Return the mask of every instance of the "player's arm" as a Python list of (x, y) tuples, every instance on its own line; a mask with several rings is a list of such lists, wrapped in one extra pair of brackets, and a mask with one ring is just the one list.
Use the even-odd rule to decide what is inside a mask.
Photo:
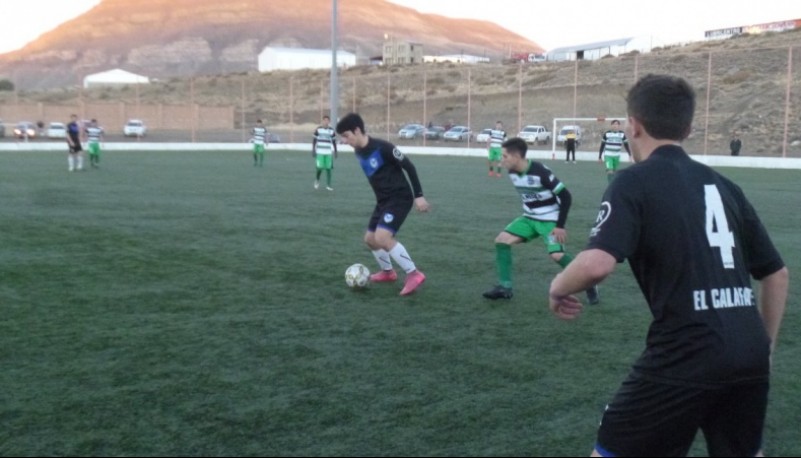
[(312, 148), (312, 156), (315, 157), (316, 157), (316, 153), (317, 137), (317, 131), (315, 131), (313, 135)]
[(338, 159), (338, 154), (336, 137), (336, 133), (335, 133), (331, 136), (331, 140), (334, 156), (335, 159)]
[(760, 313), (767, 333), (771, 340), (771, 354), (775, 348), (780, 326), (785, 310), (789, 284), (789, 270), (784, 266), (783, 268), (761, 279), (759, 297)]
[[(601, 161), (605, 147), (606, 141), (606, 134), (604, 134), (601, 141), (599, 152), (599, 156), (598, 160)], [(627, 148), (628, 150), (628, 145)]]
[(575, 294), (585, 290), (601, 282), (613, 272), (617, 263), (614, 256), (600, 249), (589, 249), (579, 253), (573, 261), (559, 274), (555, 277), (550, 286), (549, 295), (549, 309), (560, 319), (569, 320), (577, 318), (581, 314), (582, 306)]
[[(412, 186), (413, 190), (415, 206), (417, 207), (418, 211), (427, 212), (430, 208), (430, 206), (425, 198), (423, 194), (422, 187), (415, 167), (407, 157), (403, 156), (400, 160), (400, 164), (402, 168), (406, 173)], [(400, 154), (396, 148), (393, 153), (393, 156), (397, 159), (399, 154)]]

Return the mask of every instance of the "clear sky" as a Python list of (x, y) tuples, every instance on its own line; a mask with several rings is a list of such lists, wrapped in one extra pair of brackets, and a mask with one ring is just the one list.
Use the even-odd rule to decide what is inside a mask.
[[(705, 30), (801, 18), (801, 0), (731, 0), (719, 2), (704, 0), (676, 0), (661, 2), (642, 0), (579, 0), (542, 2), (529, 0), (389, 0), (395, 3), (413, 8), (423, 12), (462, 18), (483, 19), (494, 22), (539, 44), (546, 49), (633, 36), (649, 36), (666, 43), (701, 40)], [(0, 53), (17, 49), (60, 24), (82, 14), (98, 4), (100, 0), (0, 0)], [(360, 0), (339, 0), (340, 4)]]

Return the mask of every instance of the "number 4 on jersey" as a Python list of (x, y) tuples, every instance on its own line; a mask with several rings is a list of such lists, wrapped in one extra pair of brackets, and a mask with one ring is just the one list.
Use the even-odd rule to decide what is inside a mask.
[(719, 191), (715, 185), (705, 185), (706, 221), (706, 234), (711, 247), (719, 247), (724, 269), (734, 269), (734, 262), (733, 249), (735, 246), (733, 233), (730, 231), (721, 197)]

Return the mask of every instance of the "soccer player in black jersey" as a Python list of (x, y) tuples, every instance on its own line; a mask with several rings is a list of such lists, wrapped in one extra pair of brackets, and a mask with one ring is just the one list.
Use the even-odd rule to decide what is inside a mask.
[(411, 161), (389, 142), (371, 137), (366, 134), (364, 122), (360, 115), (352, 113), (347, 115), (338, 122), (336, 130), (344, 142), (354, 148), (356, 157), (365, 173), (376, 196), (377, 203), (370, 219), (364, 239), (381, 268), (381, 272), (371, 275), (371, 282), (394, 282), (398, 277), (392, 266), (392, 259), (406, 272), (405, 284), (400, 294), (404, 296), (413, 293), (426, 279), (425, 275), (418, 270), (405, 248), (395, 237), (412, 207), (416, 206), (419, 211), (428, 212), (429, 205), (424, 196), (416, 170)]
[[(679, 145), (690, 134), (696, 94), (685, 80), (673, 76), (649, 75), (638, 81), (628, 93), (626, 132), (636, 164), (618, 173), (607, 189), (587, 247), (550, 285), (550, 309), (561, 319), (574, 319), (583, 307), (574, 294), (606, 278), (618, 263), (627, 259), (653, 315), (645, 349), (603, 415), (593, 456), (685, 456), (698, 430), (703, 431), (710, 456), (754, 456), (762, 453), (762, 435), (768, 395), (770, 360), (784, 312), (790, 274), (755, 211), (738, 186), (709, 167), (693, 160)], [(758, 292), (751, 287), (751, 276), (762, 284)]]

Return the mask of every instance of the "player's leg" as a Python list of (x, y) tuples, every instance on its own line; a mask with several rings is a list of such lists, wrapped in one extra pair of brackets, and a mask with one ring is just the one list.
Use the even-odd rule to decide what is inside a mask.
[[(565, 251), (565, 247), (553, 238), (552, 233), (557, 224), (553, 222), (548, 222), (534, 221), (535, 225), (536, 233), (544, 239), (549, 257), (563, 269), (567, 267), (573, 260), (573, 256)], [(595, 305), (599, 303), (600, 299), (597, 285), (594, 285), (585, 291), (587, 296), (588, 301), (591, 305)]]
[(769, 384), (766, 382), (754, 384), (734, 386), (714, 391), (714, 402), (710, 403), (708, 412), (700, 425), (706, 439), (709, 456), (762, 456), (762, 438), (768, 399)]
[(611, 176), (614, 174), (615, 168), (614, 161), (614, 157), (610, 155), (605, 155), (604, 159), (607, 175), (607, 182), (611, 182), (613, 177)]
[(375, 231), (376, 233), (378, 222), (382, 215), (380, 206), (376, 205), (369, 221), (367, 229), (364, 236), (364, 242), (371, 251), (379, 266), (380, 271), (370, 276), (371, 282), (394, 282), (397, 278), (397, 273), (394, 271), (391, 258), (387, 250), (381, 247), (376, 240)]
[(76, 171), (77, 170), (83, 170), (83, 160), (84, 162), (83, 152), (82, 148), (80, 146), (76, 147), (77, 151), (76, 155), (77, 159)]
[(328, 191), (333, 191), (332, 184), (332, 169), (333, 155), (328, 155), (324, 157), (324, 168), (326, 175), (326, 182), (327, 186), (326, 187)]
[(513, 280), (512, 269), (513, 265), (512, 256), (512, 246), (519, 243), (529, 241), (535, 236), (533, 231), (532, 220), (523, 217), (519, 217), (506, 226), (504, 230), (498, 234), (495, 240), (496, 260), (496, 269), (498, 280), (498, 284), (493, 288), (483, 293), (484, 297), (490, 299), (511, 299), (513, 295)]
[(71, 172), (75, 170), (77, 164), (77, 160), (75, 156), (76, 156), (71, 146), (70, 149), (68, 153), (68, 170)]
[(692, 444), (705, 410), (707, 392), (701, 389), (655, 383), (639, 379), (630, 375), (623, 383), (611, 402), (606, 406), (598, 433), (593, 456), (686, 456)]
[(495, 164), (496, 174), (497, 177), (501, 177), (501, 170), (502, 148), (497, 147), (492, 149), (492, 162)]
[(413, 204), (413, 199), (404, 199), (391, 201), (379, 209), (379, 216), (374, 234), (374, 242), (376, 246), (384, 250), (390, 255), (391, 259), (405, 271), (406, 277), (403, 288), (400, 294), (405, 296), (412, 293), (425, 281), (426, 277), (417, 267), (403, 244), (396, 239), (396, 235), (412, 208)]

